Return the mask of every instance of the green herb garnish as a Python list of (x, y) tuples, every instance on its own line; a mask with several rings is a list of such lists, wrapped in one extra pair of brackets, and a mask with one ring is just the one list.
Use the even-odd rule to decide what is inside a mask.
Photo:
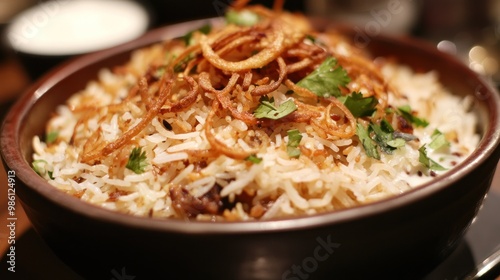
[(32, 163), (32, 168), (39, 176), (44, 177), (46, 176), (44, 175), (48, 175), (49, 179), (53, 180), (54, 179), (53, 175), (53, 171), (49, 171), (47, 168), (48, 162), (44, 160), (34, 160)]
[(311, 41), (309, 42), (315, 43), (316, 41), (316, 37), (310, 34), (307, 34), (305, 38), (305, 39)]
[(284, 102), (277, 107), (274, 103), (274, 98), (270, 98), (270, 99), (266, 96), (262, 96), (259, 101), (260, 101), (260, 105), (255, 109), (254, 114), (256, 118), (263, 118), (274, 119), (274, 120), (282, 118), (297, 110), (297, 107), (294, 102), (290, 99)]
[(398, 107), (398, 110), (402, 117), (406, 119), (409, 122), (417, 126), (424, 127), (428, 126), (429, 124), (429, 122), (422, 118), (420, 118), (414, 115), (410, 106), (409, 105), (405, 105), (405, 106)]
[(193, 40), (193, 35), (195, 32), (199, 32), (205, 34), (211, 33), (212, 27), (210, 24), (206, 24), (197, 29), (189, 32), (185, 34), (182, 38), (186, 46), (194, 45), (195, 42)]
[(392, 154), (394, 150), (405, 146), (406, 142), (418, 139), (413, 135), (396, 131), (386, 119), (382, 119), (379, 124), (370, 123), (366, 129), (362, 124), (358, 123), (356, 133), (361, 141), (367, 155), (380, 160), (380, 156), (378, 152), (378, 147), (383, 152), (387, 154)]
[(129, 156), (128, 163), (127, 161), (126, 168), (132, 171), (137, 174), (141, 174), (145, 171), (145, 167), (148, 165), (147, 160), (146, 152), (142, 151), (142, 147), (136, 147), (138, 148), (133, 148)]
[(337, 64), (337, 60), (332, 57), (328, 57), (320, 66), (307, 76), (297, 83), (297, 85), (308, 89), (317, 95), (321, 97), (340, 97), (341, 95), (340, 87), (344, 87), (350, 82), (350, 78), (347, 76), (347, 72), (341, 66)]
[(367, 155), (368, 156), (376, 159), (380, 159), (380, 155), (378, 151), (377, 146), (375, 142), (370, 136), (369, 132), (362, 124), (358, 123), (357, 126), (356, 133), (362, 144), (364, 148)]
[(54, 143), (57, 139), (59, 135), (59, 132), (57, 131), (52, 131), (48, 133), (47, 132), (45, 139), (46, 144), (50, 144)]
[(446, 168), (445, 168), (433, 160), (428, 157), (425, 145), (418, 149), (419, 153), (419, 162), (431, 170), (440, 171), (446, 170)]
[(394, 139), (387, 141), (387, 145), (393, 148), (399, 148), (405, 146), (406, 142), (403, 138), (394, 138)]
[(262, 162), (262, 158), (256, 157), (258, 156), (251, 154), (253, 155), (251, 155), (244, 159), (255, 164), (260, 164), (258, 163)]
[[(393, 134), (394, 130), (390, 124), (387, 120), (383, 119), (380, 123), (380, 125), (375, 124), (371, 123), (369, 126), (369, 132), (372, 131), (375, 133), (373, 139), (378, 145), (384, 153), (388, 154), (392, 154), (395, 149), (401, 145), (401, 141), (395, 141)], [(403, 145), (405, 144), (404, 140), (400, 139), (403, 141)]]
[(175, 73), (179, 73), (183, 71), (185, 71), (184, 70), (189, 62), (190, 61), (196, 57), (191, 53), (183, 59), (173, 67)]
[(252, 26), (256, 24), (260, 21), (260, 19), (259, 15), (248, 10), (238, 11), (233, 10), (229, 10), (225, 15), (226, 22), (229, 24), (234, 24), (240, 26)]
[[(43, 176), (44, 176), (46, 172), (45, 167), (45, 165), (48, 163), (44, 160), (35, 160), (32, 163), (32, 167), (33, 169), (38, 175)], [(43, 163), (43, 167), (42, 165)]]
[(375, 110), (376, 105), (378, 104), (378, 100), (373, 96), (367, 97), (363, 97), (362, 93), (353, 92), (350, 96), (342, 96), (338, 98), (350, 111), (354, 117), (358, 118), (359, 117), (363, 117), (372, 115)]
[(158, 67), (154, 73), (155, 74), (153, 74), (156, 79), (161, 79), (161, 77), (165, 74), (166, 70), (166, 66), (161, 66), (159, 67)]
[(288, 139), (287, 148), (287, 152), (290, 158), (297, 158), (300, 156), (301, 152), (299, 146), (302, 136), (299, 130), (296, 129), (287, 131)]
[(448, 140), (446, 139), (444, 134), (437, 129), (436, 128), (431, 136), (431, 141), (428, 145), (428, 147), (435, 150), (443, 147), (450, 146), (450, 144)]

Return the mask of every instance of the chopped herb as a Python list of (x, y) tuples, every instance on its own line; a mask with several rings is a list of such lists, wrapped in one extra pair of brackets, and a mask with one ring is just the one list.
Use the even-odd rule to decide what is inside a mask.
[(341, 95), (340, 87), (344, 87), (350, 82), (350, 78), (347, 76), (347, 72), (341, 66), (337, 64), (337, 60), (332, 57), (328, 57), (320, 66), (307, 76), (297, 83), (297, 85), (308, 89), (317, 95), (321, 97), (340, 97)]
[(258, 163), (262, 162), (262, 158), (260, 158), (255, 155), (251, 155), (246, 158), (244, 159), (251, 162), (255, 164), (260, 164)]
[(314, 35), (308, 34), (307, 34), (305, 38), (306, 39), (312, 42), (313, 43), (317, 42), (316, 41), (316, 37), (312, 36)]
[(161, 66), (159, 67), (158, 67), (153, 75), (156, 79), (161, 79), (161, 77), (165, 74), (166, 70), (166, 66)]
[(183, 40), (187, 47), (188, 46), (192, 45), (196, 42), (193, 42), (193, 35), (195, 32), (199, 32), (204, 34), (208, 34), (212, 30), (212, 26), (210, 24), (206, 24), (197, 29), (189, 32), (182, 37)]
[(394, 148), (397, 148), (405, 146), (406, 142), (404, 139), (400, 138), (395, 138), (395, 139), (387, 141), (387, 145)]
[(391, 124), (385, 119), (382, 119), (380, 123), (380, 126), (383, 130), (384, 131), (388, 133), (393, 133), (395, 131)]
[(288, 136), (287, 151), (289, 157), (293, 158), (297, 158), (300, 156), (301, 152), (299, 146), (302, 136), (299, 130), (296, 129), (287, 131)]
[(405, 106), (398, 107), (398, 110), (399, 112), (403, 117), (404, 118), (411, 123), (417, 126), (424, 127), (428, 126), (430, 124), (425, 119), (416, 117), (412, 112), (411, 106), (407, 105)]
[(54, 179), (53, 175), (53, 171), (51, 171), (47, 170), (47, 168), (48, 162), (44, 160), (35, 160), (32, 162), (32, 166), (33, 170), (40, 176), (44, 178), (46, 174), (52, 180)]
[(425, 145), (424, 145), (418, 150), (419, 152), (419, 161), (425, 166), (431, 170), (440, 171), (446, 170), (446, 168), (445, 168), (433, 160), (428, 157)]
[(145, 171), (145, 167), (148, 165), (147, 161), (146, 152), (142, 151), (142, 147), (136, 147), (138, 148), (133, 148), (129, 156), (129, 158), (127, 164), (126, 163), (126, 168), (133, 171), (133, 172), (137, 174), (141, 174)]
[(259, 15), (248, 10), (238, 11), (233, 10), (229, 10), (225, 15), (226, 22), (229, 24), (234, 24), (240, 26), (252, 26), (256, 24), (260, 21), (260, 19)]
[[(48, 163), (44, 160), (34, 160), (32, 163), (32, 167), (35, 172), (39, 175), (42, 176), (46, 173), (45, 169), (45, 165)], [(43, 168), (42, 166), (43, 163)]]
[(54, 143), (57, 139), (59, 135), (59, 132), (57, 131), (52, 131), (48, 133), (45, 138), (45, 142), (48, 144), (50, 144)]
[(270, 99), (266, 96), (262, 96), (259, 101), (260, 101), (260, 105), (255, 109), (254, 114), (256, 118), (263, 118), (274, 119), (274, 120), (282, 118), (297, 110), (297, 107), (294, 102), (290, 99), (284, 102), (277, 107), (274, 103), (274, 98), (270, 98)]
[(186, 67), (189, 61), (190, 61), (196, 57), (191, 53), (183, 59), (173, 67), (175, 73), (179, 73), (183, 71)]
[(376, 105), (378, 104), (378, 100), (373, 96), (367, 97), (363, 97), (362, 93), (353, 92), (350, 96), (342, 96), (338, 98), (350, 111), (354, 117), (358, 118), (359, 117), (363, 117), (372, 115), (375, 110)]
[(362, 144), (364, 148), (367, 155), (368, 156), (376, 159), (380, 159), (380, 155), (378, 151), (376, 143), (372, 140), (370, 136), (368, 131), (362, 124), (358, 123), (357, 126), (356, 133)]
[(440, 148), (445, 147), (450, 145), (449, 141), (446, 139), (444, 134), (437, 129), (436, 128), (431, 136), (431, 140), (432, 140), (428, 145), (428, 147), (435, 150)]
[(385, 110), (385, 112), (387, 115), (392, 114), (394, 113), (394, 109), (391, 107), (387, 107)]
[(369, 130), (373, 131), (374, 135), (373, 140), (378, 144), (382, 151), (388, 154), (392, 154), (392, 153), (400, 144), (400, 142), (393, 142), (394, 139), (393, 136), (394, 129), (392, 127), (389, 122), (384, 119), (380, 122), (380, 125), (375, 124), (371, 123), (369, 126)]
[(381, 151), (387, 154), (392, 154), (397, 148), (404, 147), (407, 141), (411, 141), (417, 139), (414, 135), (400, 132), (395, 130), (387, 120), (383, 119), (379, 124), (370, 123), (367, 129), (362, 125), (358, 123), (357, 128), (357, 134), (363, 145), (368, 156), (378, 159), (381, 159), (377, 150), (379, 146)]

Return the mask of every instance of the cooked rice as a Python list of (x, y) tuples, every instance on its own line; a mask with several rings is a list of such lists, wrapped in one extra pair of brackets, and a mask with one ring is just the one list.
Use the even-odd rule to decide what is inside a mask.
[[(138, 101), (125, 103), (125, 109), (114, 112), (106, 106), (123, 102), (130, 90), (157, 60), (164, 57), (163, 44), (158, 44), (134, 52), (124, 71), (102, 69), (96, 81), (90, 81), (86, 88), (72, 96), (67, 103), (58, 107), (55, 115), (48, 123), (46, 133), (58, 131), (57, 141), (47, 144), (37, 136), (33, 140), (34, 156), (39, 171), (54, 187), (90, 203), (132, 215), (169, 218), (185, 218), (172, 204), (171, 189), (181, 186), (193, 197), (201, 198), (213, 190), (215, 185), (219, 186), (223, 204), (230, 205), (217, 214), (200, 213), (193, 218), (200, 220), (237, 220), (270, 219), (339, 210), (397, 195), (423, 184), (446, 171), (431, 171), (419, 161), (419, 147), (429, 143), (433, 132), (438, 128), (450, 142), (449, 147), (436, 150), (428, 149), (428, 156), (449, 170), (469, 155), (477, 146), (479, 139), (476, 129), (477, 118), (470, 110), (473, 103), (472, 98), (462, 98), (452, 94), (441, 85), (436, 72), (416, 73), (407, 66), (386, 62), (381, 70), (385, 78), (402, 96), (388, 91), (389, 103), (394, 107), (408, 105), (431, 123), (426, 127), (414, 127), (413, 133), (419, 141), (411, 141), (391, 154), (380, 153), (380, 161), (368, 156), (357, 136), (346, 139), (321, 135), (308, 123), (278, 123), (271, 131), (250, 126), (230, 114), (215, 117), (212, 128), (216, 138), (235, 149), (250, 152), (257, 148), (247, 140), (257, 137), (263, 140), (255, 155), (263, 161), (255, 163), (221, 154), (207, 158), (203, 163), (191, 160), (191, 152), (211, 149), (204, 130), (211, 108), (210, 101), (215, 98), (212, 93), (206, 92), (187, 109), (177, 113), (167, 113), (154, 119), (132, 141), (146, 153), (148, 163), (143, 173), (137, 174), (124, 166), (133, 146), (127, 146), (93, 163), (82, 162), (83, 142), (73, 139), (89, 139), (97, 130), (106, 143), (112, 142), (141, 121), (148, 109)], [(311, 155), (302, 154), (297, 158), (291, 158), (287, 153), (288, 134), (289, 129), (298, 129), (302, 136), (300, 147)], [(270, 94), (279, 103), (288, 99), (288, 87), (282, 85)], [(83, 109), (86, 105), (96, 108), (89, 117)], [(75, 126), (83, 119), (84, 123), (73, 134)], [(163, 121), (168, 122), (172, 129), (167, 129)]]

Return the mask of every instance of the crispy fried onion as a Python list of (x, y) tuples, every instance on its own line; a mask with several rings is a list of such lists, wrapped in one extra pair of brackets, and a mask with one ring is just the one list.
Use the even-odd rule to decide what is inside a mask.
[[(315, 128), (316, 131), (320, 133), (322, 132), (334, 137), (343, 138), (350, 138), (355, 135), (356, 129), (356, 119), (349, 110), (338, 99), (334, 98), (328, 98), (324, 100), (329, 102), (324, 111), (321, 118), (317, 119), (312, 119), (311, 123)], [(332, 114), (332, 109), (338, 108), (343, 115)]]
[[(190, 88), (190, 90), (179, 100), (173, 103), (171, 100), (167, 100), (163, 106), (160, 111), (161, 114), (172, 112), (179, 112), (184, 110), (192, 105), (196, 101), (199, 94), (199, 86), (193, 78), (189, 76), (183, 76), (182, 80), (186, 81)], [(172, 94), (174, 100), (179, 98), (176, 95)]]
[(232, 72), (236, 72), (263, 67), (277, 58), (281, 53), (285, 47), (284, 40), (284, 34), (280, 27), (275, 25), (279, 23), (273, 23), (274, 27), (269, 37), (265, 36), (265, 37), (270, 43), (263, 49), (256, 54), (248, 58), (241, 61), (230, 61), (223, 58), (216, 53), (211, 47), (209, 37), (205, 36), (201, 36), (200, 44), (204, 58), (212, 65), (219, 69)]
[[(72, 141), (85, 141), (80, 156), (82, 162), (91, 164), (98, 162), (115, 151), (125, 146), (144, 130), (155, 117), (170, 117), (175, 113), (185, 111), (198, 101), (203, 102), (210, 110), (204, 124), (204, 133), (211, 147), (201, 151), (186, 151), (191, 157), (213, 158), (221, 154), (236, 159), (244, 159), (256, 152), (230, 146), (214, 134), (220, 129), (214, 126), (215, 120), (226, 115), (243, 122), (256, 134), (272, 132), (274, 125), (282, 123), (308, 123), (319, 136), (332, 139), (349, 138), (355, 136), (357, 120), (343, 103), (333, 97), (328, 98), (320, 97), (310, 90), (296, 84), (315, 69), (329, 56), (335, 57), (351, 78), (351, 83), (340, 89), (344, 95), (363, 89), (363, 96), (374, 96), (378, 99), (377, 113), (370, 117), (375, 120), (385, 114), (389, 92), (395, 92), (375, 64), (360, 51), (335, 46), (340, 44), (337, 37), (325, 38), (325, 42), (306, 39), (307, 34), (316, 35), (302, 19), (281, 11), (284, 1), (276, 1), (273, 11), (260, 6), (249, 7), (250, 11), (257, 13), (263, 19), (254, 26), (242, 27), (231, 25), (216, 29), (208, 34), (197, 33), (188, 46), (181, 40), (164, 44), (166, 52), (175, 49), (161, 64), (166, 73), (159, 77), (157, 64), (152, 64), (147, 73), (130, 89), (129, 95), (119, 103), (100, 107), (79, 108), (82, 117), (75, 126)], [(119, 122), (120, 130), (125, 132), (115, 140), (108, 142), (104, 139), (101, 127), (89, 134), (82, 135), (88, 128), (88, 121), (96, 115), (128, 112), (133, 105), (145, 111), (143, 118), (133, 127), (124, 121)], [(294, 93), (286, 97), (292, 99), (297, 109), (278, 120), (256, 118), (254, 111), (262, 105), (262, 96), (275, 96), (277, 90), (288, 90)], [(233, 8), (242, 9), (248, 1), (235, 1)], [(110, 116), (99, 119), (98, 124), (110, 121)]]
[(278, 79), (275, 81), (269, 84), (265, 85), (260, 85), (251, 90), (250, 93), (251, 94), (255, 96), (261, 96), (269, 93), (278, 89), (279, 87), (283, 82), (287, 74), (287, 67), (283, 59), (284, 58), (278, 57), (277, 60), (279, 67), (278, 71), (279, 75)]
[(203, 72), (199, 74), (198, 80), (200, 87), (209, 92), (215, 93), (217, 99), (220, 103), (223, 108), (229, 111), (232, 115), (234, 117), (245, 122), (247, 124), (253, 125), (257, 123), (257, 120), (254, 115), (249, 112), (245, 111), (240, 112), (236, 107), (234, 107), (230, 98), (230, 95), (234, 88), (240, 76), (236, 73), (233, 73), (227, 85), (224, 89), (220, 90), (216, 90), (212, 85), (210, 81), (210, 76), (207, 72)]
[[(89, 145), (85, 145), (87, 149), (84, 148), (82, 154), (80, 155), (82, 163), (93, 163), (121, 148), (129, 142), (134, 137), (140, 133), (158, 114), (170, 95), (173, 84), (173, 80), (170, 75), (164, 75), (160, 82), (160, 87), (158, 91), (158, 96), (150, 99), (151, 101), (151, 106), (140, 122), (132, 128), (126, 132), (113, 142), (105, 144), (104, 148), (96, 147), (92, 143)], [(101, 142), (99, 146), (103, 145)]]
[[(243, 90), (248, 89), (247, 93), (252, 96), (260, 96), (268, 94), (278, 89), (283, 82), (286, 76), (286, 65), (284, 61), (280, 56), (276, 59), (278, 66), (278, 78), (274, 81), (263, 84), (260, 83), (270, 81), (268, 77), (255, 82), (255, 85), (252, 84), (252, 78), (258, 75), (254, 75), (250, 72), (246, 72), (243, 78), (241, 85), (237, 84), (240, 78), (239, 73), (233, 73), (223, 90), (219, 90), (215, 89), (210, 79), (210, 74), (207, 72), (203, 72), (198, 75), (198, 80), (200, 87), (204, 90), (215, 94), (222, 107), (230, 112), (233, 117), (242, 121), (249, 125), (253, 125), (257, 123), (257, 120), (253, 114), (247, 111), (240, 111), (233, 104), (231, 97), (239, 93), (237, 89), (238, 87)], [(249, 99), (253, 99), (250, 96)]]
[(214, 100), (212, 104), (212, 109), (207, 117), (205, 128), (205, 133), (207, 140), (210, 144), (213, 149), (231, 158), (238, 159), (243, 159), (248, 158), (251, 154), (255, 154), (258, 150), (246, 151), (239, 149), (235, 149), (235, 147), (229, 146), (220, 140), (216, 138), (216, 137), (212, 132), (213, 123), (216, 112), (220, 110), (218, 108), (220, 104), (217, 100)]

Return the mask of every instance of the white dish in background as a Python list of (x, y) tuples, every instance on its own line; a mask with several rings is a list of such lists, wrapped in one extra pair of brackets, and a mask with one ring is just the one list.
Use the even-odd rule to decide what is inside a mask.
[(13, 19), (7, 31), (7, 39), (14, 50), (35, 55), (56, 56), (82, 54), (114, 46), (128, 41), (138, 37), (148, 29), (149, 21), (149, 15), (144, 7), (135, 2), (126, 0), (117, 1), (87, 0), (53, 0), (55, 1), (42, 2), (21, 13)]

